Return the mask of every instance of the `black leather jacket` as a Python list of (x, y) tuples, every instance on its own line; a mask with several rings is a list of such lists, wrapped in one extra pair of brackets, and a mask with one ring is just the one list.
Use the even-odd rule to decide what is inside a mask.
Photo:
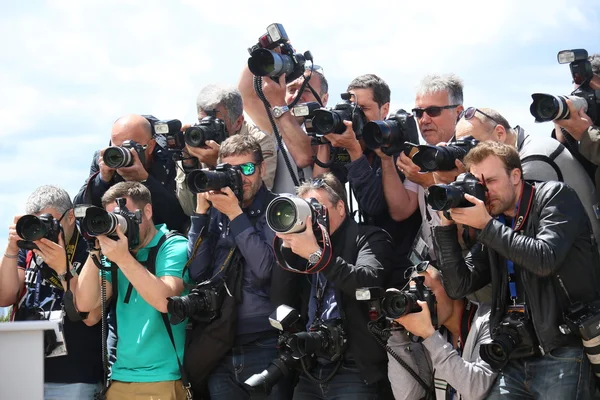
[(536, 185), (532, 207), (523, 229), (518, 233), (494, 218), (477, 235), (477, 243), (463, 260), (457, 237), (456, 225), (434, 227), (433, 232), (435, 249), (447, 294), (453, 298), (461, 298), (481, 288), (491, 282), (493, 290), (492, 308), (490, 320), (491, 327), (496, 327), (506, 312), (508, 300), (508, 272), (505, 259), (512, 260), (525, 292), (525, 297), (542, 354), (547, 353), (555, 348), (571, 344), (580, 345), (581, 341), (573, 335), (564, 335), (559, 330), (559, 325), (563, 323), (563, 314), (569, 306), (565, 293), (559, 286), (557, 277), (561, 278), (573, 302), (586, 303), (597, 298), (599, 270), (598, 253), (592, 236), (590, 223), (577, 195), (570, 187), (558, 182), (545, 182)]

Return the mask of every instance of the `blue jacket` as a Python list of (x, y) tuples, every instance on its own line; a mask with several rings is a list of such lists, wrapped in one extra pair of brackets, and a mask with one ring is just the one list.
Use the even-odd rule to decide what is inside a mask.
[(231, 248), (236, 245), (243, 258), (242, 302), (238, 309), (238, 320), (237, 335), (253, 334), (273, 330), (268, 321), (268, 317), (274, 309), (270, 301), (271, 276), (273, 268), (278, 268), (272, 245), (275, 234), (266, 224), (265, 210), (270, 200), (275, 196), (263, 185), (251, 205), (232, 221), (226, 216), (213, 207), (208, 214), (195, 214), (191, 216), (191, 227), (189, 232), (188, 255), (192, 257), (192, 251), (198, 237), (202, 236), (203, 240), (189, 266), (190, 277), (197, 282), (211, 278), (223, 264)]

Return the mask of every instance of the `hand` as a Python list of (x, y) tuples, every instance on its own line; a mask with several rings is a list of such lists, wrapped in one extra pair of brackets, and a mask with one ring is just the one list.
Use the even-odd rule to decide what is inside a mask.
[(45, 263), (59, 275), (67, 272), (67, 258), (65, 250), (65, 245), (61, 235), (60, 234), (58, 244), (46, 238), (33, 242), (38, 246), (39, 250), (32, 250), (35, 254), (42, 257)]
[(116, 170), (107, 166), (106, 165), (103, 160), (103, 156), (104, 152), (107, 149), (103, 149), (100, 151), (100, 155), (98, 161), (100, 176), (101, 180), (107, 183), (111, 181), (113, 177)]
[(283, 242), (283, 246), (290, 248), (292, 252), (305, 259), (308, 260), (309, 256), (320, 249), (316, 238), (312, 229), (312, 220), (310, 216), (306, 220), (306, 228), (303, 232), (297, 233), (285, 234), (277, 233), (277, 235)]
[(558, 120), (554, 121), (556, 125), (557, 125), (563, 128), (577, 140), (581, 140), (583, 133), (586, 132), (589, 127), (593, 125), (591, 118), (586, 114), (583, 108), (578, 110), (574, 107), (572, 101), (567, 99), (566, 102), (569, 108), (570, 116), (568, 119)]
[(122, 233), (120, 229), (116, 229), (118, 238), (118, 240), (114, 240), (104, 235), (99, 235), (97, 238), (102, 254), (107, 257), (110, 261), (120, 265), (125, 261), (132, 257), (129, 250), (128, 241), (127, 237)]
[(353, 161), (361, 157), (362, 151), (359, 141), (357, 140), (355, 132), (353, 130), (351, 121), (342, 121), (346, 127), (345, 131), (341, 134), (330, 133), (323, 136), (331, 143), (331, 145), (334, 147), (347, 149), (352, 161)]
[(393, 162), (393, 157), (385, 154), (382, 150), (383, 149), (379, 148), (373, 150), (382, 161), (385, 160), (392, 160)]
[(411, 181), (416, 183), (425, 188), (427, 188), (434, 183), (433, 174), (431, 173), (420, 173), (420, 167), (413, 163), (411, 159), (402, 152), (401, 152), (399, 157), (397, 158), (396, 163), (397, 168)]
[(456, 208), (449, 210), (452, 219), (456, 222), (477, 229), (483, 229), (492, 218), (489, 213), (484, 202), (473, 196), (465, 193), (464, 198), (475, 205), (472, 207), (460, 208)]
[(195, 157), (201, 162), (212, 168), (216, 166), (218, 158), (218, 153), (221, 146), (212, 140), (207, 140), (204, 147), (192, 147), (186, 144), (186, 150), (190, 156)]
[(239, 203), (239, 200), (233, 192), (230, 187), (225, 187), (219, 192), (211, 191), (207, 193), (206, 199), (211, 202), (214, 207), (229, 218), (230, 221), (236, 217), (243, 213)]
[(426, 339), (435, 333), (435, 330), (432, 324), (429, 308), (426, 302), (420, 300), (416, 302), (421, 306), (422, 310), (421, 312), (407, 314), (395, 320), (399, 323), (409, 332), (424, 339)]
[(456, 168), (452, 170), (448, 171), (437, 171), (433, 172), (433, 177), (436, 184), (448, 184), (455, 181), (457, 176), (467, 171), (464, 165), (460, 160), (456, 159), (455, 162)]
[(279, 77), (279, 82), (274, 82), (271, 78), (263, 77), (263, 92), (265, 97), (271, 106), (271, 107), (278, 106), (282, 106), (286, 105), (285, 99), (287, 87), (286, 88), (285, 73)]
[(443, 211), (439, 211), (436, 213), (438, 213), (440, 220), (440, 226), (446, 226), (453, 225), (456, 223), (452, 220), (450, 220), (446, 218)]
[(16, 224), (21, 217), (20, 215), (13, 218), (13, 224), (9, 225), (8, 243), (6, 253), (10, 255), (17, 255), (19, 251), (19, 248), (16, 241), (23, 240), (16, 232)]
[(207, 199), (208, 193), (198, 193), (196, 196), (197, 202), (196, 211), (194, 211), (198, 214), (206, 214), (211, 206)]
[(117, 172), (122, 176), (125, 181), (145, 181), (149, 175), (141, 161), (137, 152), (135, 149), (129, 149), (132, 154), (133, 158), (133, 166), (127, 167), (117, 169)]

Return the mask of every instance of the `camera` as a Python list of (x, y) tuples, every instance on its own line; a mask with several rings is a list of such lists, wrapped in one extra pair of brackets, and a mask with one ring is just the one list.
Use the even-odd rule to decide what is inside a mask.
[(207, 141), (211, 140), (220, 145), (228, 136), (227, 130), (225, 124), (221, 119), (217, 118), (213, 115), (209, 115), (206, 117), (202, 118), (199, 122), (185, 130), (184, 137), (185, 143), (192, 147), (201, 147), (205, 146)]
[(437, 325), (437, 309), (435, 296), (431, 290), (424, 285), (425, 276), (416, 276), (411, 279), (411, 284), (408, 290), (404, 291), (399, 291), (394, 289), (385, 291), (384, 289), (379, 287), (363, 288), (357, 289), (355, 294), (358, 301), (369, 301), (369, 313), (372, 320), (376, 320), (383, 316), (394, 320), (405, 315), (422, 311), (421, 305), (416, 304), (418, 300), (427, 302), (434, 326)]
[(84, 205), (75, 206), (74, 212), (80, 232), (85, 239), (91, 242), (96, 236), (105, 235), (114, 240), (119, 239), (116, 232), (118, 228), (128, 239), (129, 248), (132, 249), (139, 245), (139, 226), (142, 221), (142, 215), (139, 209), (132, 212), (126, 207), (126, 198), (116, 198), (117, 205), (113, 212), (109, 212), (102, 208), (94, 206)]
[(278, 196), (269, 203), (266, 210), (266, 220), (268, 225), (274, 232), (281, 233), (298, 233), (302, 232), (307, 228), (305, 224), (307, 217), (311, 216), (313, 226), (313, 230), (318, 231), (319, 229), (318, 225), (323, 225), (328, 231), (329, 227), (328, 218), (326, 207), (320, 204), (315, 198), (305, 199), (289, 194), (283, 194)]
[(281, 305), (269, 316), (269, 323), (281, 332), (277, 343), (281, 353), (279, 357), (271, 362), (263, 372), (254, 375), (246, 380), (245, 384), (253, 388), (260, 387), (269, 394), (270, 390), (283, 376), (288, 376), (290, 368), (297, 368), (299, 363), (306, 367), (315, 357), (331, 362), (340, 361), (348, 346), (347, 337), (341, 319), (334, 319), (323, 321), (315, 320), (306, 333), (302, 327), (300, 315), (298, 311), (286, 305)]
[(464, 195), (469, 194), (485, 202), (486, 187), (471, 173), (463, 173), (457, 176), (455, 181), (449, 184), (436, 184), (429, 187), (427, 198), (427, 203), (431, 206), (433, 210), (439, 211), (443, 211), (446, 218), (450, 219), (450, 214), (446, 211), (453, 208), (460, 208), (473, 207), (472, 203), (465, 199)]
[(321, 105), (317, 102), (308, 102), (306, 103), (302, 103), (295, 106), (291, 109), (291, 113), (296, 117), (300, 117), (304, 119), (304, 127), (306, 132), (311, 138), (311, 145), (318, 145), (326, 143), (326, 140), (320, 135), (316, 131), (313, 125), (312, 120), (314, 116), (315, 111), (321, 108)]
[(44, 330), (44, 354), (47, 358), (60, 356), (68, 354), (67, 353), (66, 345), (64, 335), (64, 323), (63, 325), (64, 316), (62, 310), (47, 312), (41, 308), (30, 307), (23, 305), (16, 309), (14, 320), (17, 321), (44, 321), (49, 320), (57, 323), (56, 329), (48, 330)]
[(61, 227), (58, 221), (50, 214), (43, 214), (38, 217), (34, 215), (25, 215), (18, 219), (16, 226), (16, 232), (20, 237), (24, 239), (17, 242), (18, 247), (24, 249), (29, 250), (38, 249), (38, 246), (32, 242), (45, 238), (53, 242), (58, 243)]
[[(256, 76), (267, 76), (277, 81), (282, 74), (286, 74), (286, 83), (291, 82), (300, 77), (304, 72), (304, 66), (307, 60), (312, 60), (312, 56), (309, 51), (302, 54), (297, 53), (289, 42), (289, 38), (285, 30), (281, 24), (277, 23), (273, 23), (267, 27), (267, 33), (259, 37), (257, 44), (248, 49), (250, 56), (248, 60), (248, 69)], [(278, 47), (280, 50), (280, 54), (272, 50)]]
[(524, 312), (508, 312), (500, 323), (492, 329), (492, 342), (480, 345), (480, 355), (482, 359), (489, 364), (491, 368), (498, 371), (502, 369), (508, 362), (511, 357), (533, 355), (535, 346), (533, 339), (536, 335), (533, 331), (532, 325)]
[(341, 93), (342, 101), (338, 103), (332, 108), (322, 108), (314, 111), (314, 116), (312, 120), (312, 126), (316, 132), (322, 135), (330, 133), (341, 134), (347, 129), (343, 122), (348, 121), (352, 121), (352, 126), (357, 138), (362, 136), (362, 130), (367, 121), (363, 111), (356, 103), (351, 102), (351, 93)]
[(585, 352), (592, 366), (596, 377), (600, 378), (600, 362), (597, 355), (600, 354), (600, 303), (596, 301), (587, 305), (577, 304), (570, 309), (564, 316), (565, 324), (559, 326), (559, 330), (564, 334), (569, 334), (573, 333), (581, 338), (583, 342)]
[(134, 158), (129, 149), (135, 149), (143, 166), (145, 163), (145, 150), (148, 145), (142, 145), (132, 140), (126, 140), (119, 146), (111, 146), (104, 150), (102, 158), (107, 167), (115, 169), (123, 168), (132, 166), (134, 162)]
[(418, 151), (412, 156), (413, 163), (420, 167), (422, 172), (445, 171), (449, 171), (456, 168), (455, 161), (463, 159), (469, 151), (477, 145), (478, 141), (472, 138), (467, 138), (449, 143), (445, 146), (422, 145), (416, 146)]
[(180, 120), (174, 119), (169, 120), (162, 120), (154, 122), (154, 128), (155, 134), (164, 136), (166, 140), (167, 149), (169, 150), (178, 151), (183, 150), (185, 146), (184, 135), (181, 130), (182, 124)]
[(401, 109), (385, 120), (368, 122), (364, 127), (362, 136), (367, 147), (373, 150), (381, 149), (384, 154), (391, 156), (404, 150), (406, 142), (418, 143), (419, 137), (416, 122), (413, 115)]
[(580, 86), (572, 92), (570, 96), (557, 96), (549, 94), (537, 93), (532, 94), (532, 103), (530, 107), (530, 112), (535, 118), (535, 122), (543, 122), (570, 118), (570, 113), (566, 101), (568, 99), (572, 101), (574, 106), (577, 110), (583, 109), (596, 125), (600, 120), (600, 91), (590, 88), (590, 82), (594, 75), (593, 74), (587, 51), (583, 49), (561, 50), (557, 56), (558, 62), (561, 64), (569, 63), (573, 82)]
[(168, 297), (167, 310), (170, 315), (170, 322), (177, 325), (187, 318), (192, 318), (200, 322), (210, 322), (219, 316), (224, 297), (224, 291), (222, 286), (220, 290), (210, 283), (203, 282), (195, 287), (187, 296), (176, 296)]
[(191, 192), (195, 194), (211, 191), (217, 191), (222, 189), (228, 187), (232, 190), (240, 201), (243, 199), (243, 183), (240, 171), (235, 167), (224, 163), (216, 166), (214, 170), (199, 169), (191, 171), (187, 176), (186, 181), (188, 187)]

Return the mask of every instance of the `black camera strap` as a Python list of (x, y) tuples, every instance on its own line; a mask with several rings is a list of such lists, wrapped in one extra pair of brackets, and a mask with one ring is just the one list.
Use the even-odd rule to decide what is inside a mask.
[(513, 223), (513, 229), (516, 233), (524, 227), (532, 207), (534, 197), (535, 187), (532, 185), (522, 180), (522, 189), (519, 203), (517, 207), (516, 217)]

